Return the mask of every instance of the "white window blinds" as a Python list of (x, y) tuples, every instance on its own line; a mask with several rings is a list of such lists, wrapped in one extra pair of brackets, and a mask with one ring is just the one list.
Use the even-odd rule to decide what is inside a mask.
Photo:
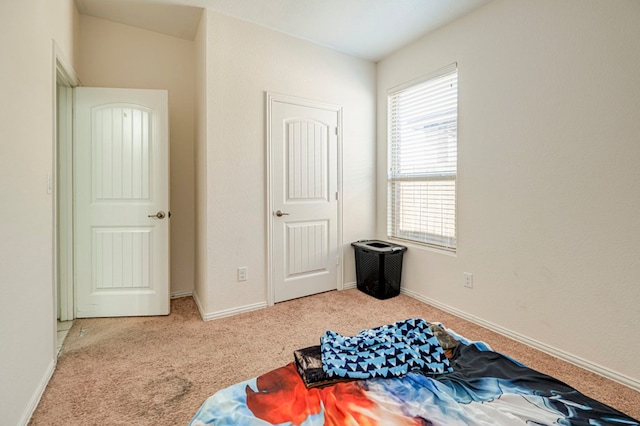
[(403, 239), (451, 250), (456, 249), (456, 185), (457, 163), (457, 64), (453, 64), (435, 73), (435, 74), (390, 90), (388, 100), (389, 157), (387, 223), (389, 237)]

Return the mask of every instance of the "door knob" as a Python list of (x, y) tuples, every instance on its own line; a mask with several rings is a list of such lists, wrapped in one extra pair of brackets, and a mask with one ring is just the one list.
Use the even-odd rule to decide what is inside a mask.
[(287, 215), (289, 215), (289, 213), (286, 213), (279, 210), (278, 209), (275, 213), (275, 214), (277, 217), (281, 217)]
[(148, 217), (152, 218), (163, 219), (165, 216), (165, 212), (163, 211), (158, 211), (157, 213), (152, 215), (148, 215)]

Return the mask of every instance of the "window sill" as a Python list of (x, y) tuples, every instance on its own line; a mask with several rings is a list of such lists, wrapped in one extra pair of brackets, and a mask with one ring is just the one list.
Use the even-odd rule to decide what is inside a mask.
[(441, 254), (446, 255), (453, 257), (457, 257), (457, 249), (449, 249), (442, 247), (437, 246), (424, 243), (419, 243), (414, 241), (391, 237), (386, 237), (386, 240), (392, 242), (403, 245), (409, 248)]

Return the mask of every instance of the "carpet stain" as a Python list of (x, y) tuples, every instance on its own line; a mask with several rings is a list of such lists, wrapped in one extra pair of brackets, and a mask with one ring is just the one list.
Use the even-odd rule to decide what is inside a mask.
[(184, 397), (193, 387), (193, 383), (187, 379), (174, 374), (156, 379), (149, 380), (145, 388), (145, 392), (149, 403), (162, 405), (172, 403)]
[(135, 413), (133, 417), (141, 420), (146, 419), (140, 424), (158, 424), (159, 421), (164, 421), (183, 405), (185, 396), (189, 395), (194, 386), (192, 382), (186, 378), (177, 374), (172, 370), (160, 372), (157, 377), (133, 383), (129, 386), (129, 392), (125, 395), (120, 395), (119, 400), (119, 409), (130, 414)]

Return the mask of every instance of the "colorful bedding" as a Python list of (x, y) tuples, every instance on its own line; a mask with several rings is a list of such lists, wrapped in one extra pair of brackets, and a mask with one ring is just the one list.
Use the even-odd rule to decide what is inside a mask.
[(640, 425), (638, 421), (606, 405), (584, 395), (560, 381), (531, 369), (491, 349), (481, 342), (470, 342), (462, 337), (454, 334), (459, 343), (453, 350), (450, 362), (453, 372), (437, 375), (412, 372), (398, 378), (377, 378), (340, 382), (324, 387), (307, 389), (294, 363), (289, 364), (258, 377), (221, 390), (206, 400), (190, 423), (194, 426), (211, 425), (345, 425), (554, 425)]

